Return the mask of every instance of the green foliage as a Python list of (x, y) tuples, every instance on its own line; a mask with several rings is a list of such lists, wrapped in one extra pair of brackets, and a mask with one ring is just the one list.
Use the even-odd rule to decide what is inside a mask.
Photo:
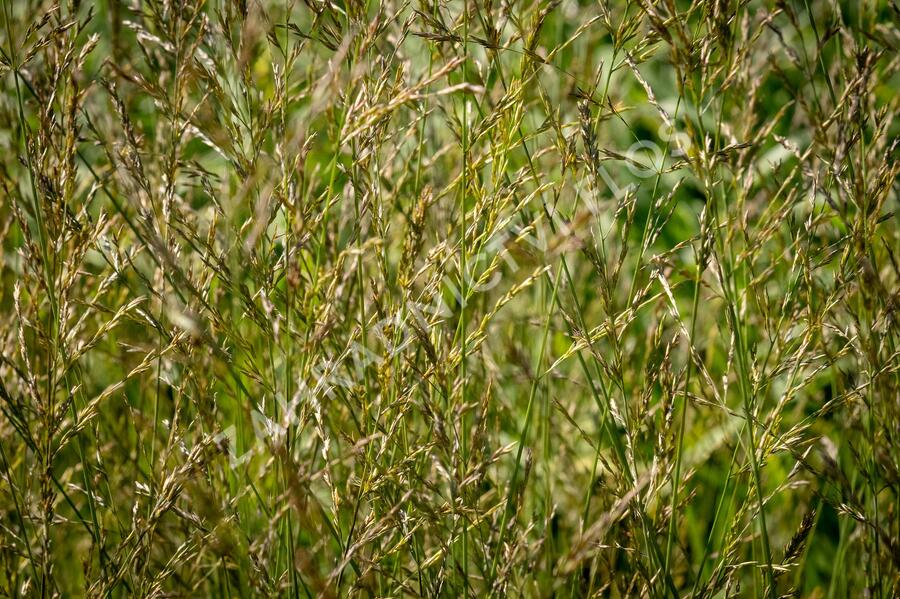
[(105, 0), (3, 0), (0, 60), (0, 596), (310, 596), (892, 597), (900, 595), (900, 418), (898, 173), (900, 12), (894, 2), (815, 0), (555, 0), (545, 1)]

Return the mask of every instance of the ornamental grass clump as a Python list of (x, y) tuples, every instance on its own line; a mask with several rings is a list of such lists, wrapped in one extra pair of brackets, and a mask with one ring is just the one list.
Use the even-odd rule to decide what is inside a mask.
[(3, 0), (0, 40), (0, 596), (223, 597), (894, 597), (900, 594), (900, 230), (898, 224), (900, 105), (900, 12), (894, 3), (791, 0), (406, 1), (242, 0)]

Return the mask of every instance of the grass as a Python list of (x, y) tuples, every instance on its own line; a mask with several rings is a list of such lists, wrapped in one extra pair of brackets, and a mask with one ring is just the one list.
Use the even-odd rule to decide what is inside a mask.
[(894, 2), (610, 0), (386, 2), (163, 0), (76, 2), (3, 0), (0, 67), (0, 596), (290, 596), (896, 597), (900, 592), (900, 425), (898, 154), (900, 95), (900, 12)]

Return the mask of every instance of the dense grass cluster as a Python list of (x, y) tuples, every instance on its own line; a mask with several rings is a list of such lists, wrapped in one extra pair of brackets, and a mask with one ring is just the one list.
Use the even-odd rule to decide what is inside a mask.
[(900, 185), (900, 11), (893, 0), (213, 0), (2, 0), (0, 68), (0, 596), (362, 597), (900, 597)]

